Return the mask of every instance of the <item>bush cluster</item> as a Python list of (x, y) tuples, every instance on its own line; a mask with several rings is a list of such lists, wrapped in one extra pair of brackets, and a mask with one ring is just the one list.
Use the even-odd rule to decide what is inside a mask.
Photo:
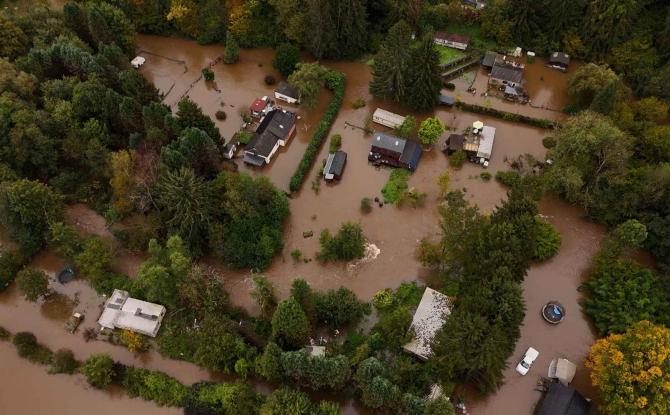
[(533, 259), (537, 261), (544, 261), (550, 259), (559, 251), (561, 244), (561, 237), (557, 230), (549, 223), (543, 220), (536, 219), (536, 228), (537, 236)]
[(293, 192), (299, 190), (309, 171), (330, 128), (338, 113), (343, 101), (346, 79), (344, 74), (334, 71), (330, 71), (326, 76), (326, 87), (334, 93), (331, 101), (318, 126), (312, 136), (303, 156), (290, 181), (289, 189)]
[(123, 386), (131, 397), (140, 397), (145, 400), (149, 400), (153, 401), (159, 406), (163, 406), (178, 407), (183, 406), (185, 398), (188, 393), (188, 388), (175, 379), (163, 373), (140, 368), (126, 367), (122, 382)]
[(20, 357), (24, 358), (36, 363), (45, 364), (45, 365), (50, 363), (52, 358), (52, 352), (47, 348), (37, 342), (35, 335), (29, 332), (19, 332), (14, 335), (13, 342), (17, 350)]
[(4, 290), (15, 279), (16, 275), (27, 262), (26, 256), (16, 249), (12, 251), (0, 251), (0, 292)]
[(530, 117), (522, 115), (485, 107), (473, 104), (468, 104), (457, 100), (456, 106), (464, 110), (481, 114), (490, 115), (507, 121), (518, 122), (545, 129), (554, 129), (559, 126), (557, 122), (549, 120)]
[(381, 191), (385, 203), (395, 203), (399, 201), (407, 191), (408, 187), (407, 182), (411, 173), (406, 169), (393, 169), (390, 175), (389, 179)]
[(320, 239), (321, 251), (317, 253), (317, 259), (324, 262), (331, 261), (349, 261), (354, 259), (361, 258), (364, 254), (364, 249), (365, 240), (360, 225), (353, 222), (347, 222), (342, 225), (336, 235), (332, 236), (330, 232), (326, 229), (321, 232)]

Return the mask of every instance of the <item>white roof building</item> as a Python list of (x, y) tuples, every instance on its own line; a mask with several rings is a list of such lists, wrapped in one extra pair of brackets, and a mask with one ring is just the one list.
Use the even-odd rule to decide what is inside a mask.
[(402, 125), (405, 120), (405, 117), (380, 108), (377, 108), (373, 114), (373, 122), (392, 128), (396, 128)]
[(432, 353), (431, 343), (437, 332), (442, 326), (451, 312), (451, 308), (449, 300), (447, 296), (428, 287), (427, 286), (415, 313), (411, 324), (410, 329), (414, 329), (415, 335), (414, 339), (402, 347), (406, 351), (412, 353), (424, 360), (428, 359)]
[(483, 126), (480, 138), (478, 150), (477, 155), (478, 158), (483, 158), (488, 161), (491, 158), (495, 137), (496, 128), (488, 126)]
[(166, 311), (165, 307), (161, 305), (147, 302), (129, 297), (129, 292), (116, 289), (105, 303), (104, 309), (97, 323), (104, 328), (113, 329), (125, 329), (149, 336), (154, 337), (156, 336)]

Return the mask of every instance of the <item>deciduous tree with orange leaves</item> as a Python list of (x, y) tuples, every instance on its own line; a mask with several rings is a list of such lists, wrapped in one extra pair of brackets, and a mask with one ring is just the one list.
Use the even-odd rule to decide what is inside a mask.
[(663, 415), (670, 414), (670, 329), (644, 320), (633, 325), (623, 334), (613, 334), (596, 342), (591, 348), (586, 366), (592, 369), (591, 378), (593, 384), (599, 388), (603, 399), (602, 411), (611, 415), (643, 414)]

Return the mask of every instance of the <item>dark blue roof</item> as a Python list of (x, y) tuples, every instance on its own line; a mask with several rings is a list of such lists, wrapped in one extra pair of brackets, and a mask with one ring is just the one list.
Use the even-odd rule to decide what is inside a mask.
[(419, 144), (411, 140), (407, 140), (402, 154), (400, 158), (400, 162), (406, 163), (411, 170), (415, 170), (418, 166), (422, 153), (422, 149)]

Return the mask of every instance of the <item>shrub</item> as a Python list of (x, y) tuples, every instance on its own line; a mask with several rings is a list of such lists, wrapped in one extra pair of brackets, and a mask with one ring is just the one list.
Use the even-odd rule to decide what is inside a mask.
[(303, 256), (303, 255), (300, 249), (295, 249), (291, 252), (291, 256), (295, 264), (301, 261)]
[(467, 157), (466, 153), (462, 150), (457, 150), (449, 156), (449, 164), (453, 167), (457, 169), (460, 169), (463, 165), (467, 159)]
[(321, 232), (320, 239), (321, 251), (317, 253), (317, 258), (322, 261), (348, 261), (362, 257), (364, 253), (364, 237), (360, 225), (353, 222), (347, 222), (342, 225), (336, 235), (332, 236), (326, 228)]
[(536, 231), (537, 235), (533, 259), (537, 261), (544, 261), (549, 259), (555, 255), (559, 251), (561, 243), (561, 237), (557, 230), (549, 223), (542, 220), (536, 219)]
[(523, 123), (536, 127), (547, 129), (553, 129), (558, 127), (558, 123), (554, 121), (543, 119), (539, 119), (517, 114), (507, 112), (495, 109), (472, 104), (468, 104), (461, 101), (457, 101), (456, 106), (464, 110), (476, 113), (490, 115), (507, 121), (511, 121)]
[(147, 351), (150, 347), (150, 343), (148, 342), (148, 338), (141, 334), (139, 334), (129, 330), (122, 330), (119, 337), (122, 344), (126, 346), (129, 351), (133, 353), (138, 353)]
[(288, 352), (282, 353), (281, 358), (282, 366), (285, 376), (300, 385), (302, 385), (314, 390), (318, 390), (328, 388), (336, 390), (341, 389), (345, 386), (351, 375), (351, 370), (349, 361), (345, 356), (341, 355), (333, 357), (313, 357), (302, 350), (300, 351)]
[(49, 372), (53, 374), (59, 373), (72, 374), (76, 371), (80, 364), (75, 358), (73, 352), (68, 349), (60, 349), (55, 353), (54, 353)]
[(145, 400), (150, 400), (154, 402), (159, 406), (179, 407), (183, 406), (185, 398), (188, 393), (188, 387), (182, 384), (175, 379), (161, 372), (153, 371), (141, 368), (127, 367), (122, 382), (123, 386), (131, 397), (140, 397)]
[(185, 409), (185, 413), (191, 415), (206, 415), (204, 414), (229, 415), (236, 414), (243, 415), (258, 414), (261, 398), (249, 385), (241, 382), (234, 383), (222, 383), (218, 384), (208, 383), (200, 383), (192, 386), (189, 390), (184, 403)]
[(256, 372), (266, 380), (272, 382), (277, 382), (281, 380), (283, 376), (283, 369), (281, 363), (281, 358), (282, 350), (276, 343), (270, 342), (267, 345), (262, 355), (257, 359), (256, 366)]
[(203, 78), (207, 81), (213, 81), (215, 78), (214, 72), (209, 68), (203, 68), (202, 71)]
[(24, 358), (36, 363), (45, 364), (45, 365), (50, 363), (53, 355), (49, 349), (37, 343), (36, 337), (31, 332), (19, 332), (13, 336), (13, 342), (17, 350), (20, 357)]
[(46, 293), (48, 288), (48, 277), (43, 271), (30, 268), (25, 268), (17, 274), (16, 279), (17, 285), (19, 290), (28, 301), (35, 302), (40, 297)]
[(480, 174), (480, 178), (484, 181), (491, 181), (489, 180), (493, 177), (492, 176), (490, 172), (483, 172), (481, 173)]
[(352, 108), (355, 109), (359, 109), (365, 106), (366, 105), (366, 101), (362, 98), (359, 98), (352, 102)]
[(352, 326), (358, 323), (364, 316), (370, 312), (370, 308), (369, 304), (360, 301), (352, 291), (344, 287), (342, 287), (337, 290), (329, 290), (326, 294), (320, 293), (316, 295), (316, 313), (318, 321), (333, 329), (345, 326)]
[(15, 278), (20, 269), (27, 263), (27, 258), (19, 250), (8, 251), (0, 251), (0, 292), (4, 290)]
[(279, 304), (272, 318), (272, 336), (274, 340), (283, 345), (297, 348), (306, 344), (309, 338), (310, 332), (310, 326), (308, 318), (298, 302), (294, 298), (290, 298)]
[(222, 121), (226, 120), (227, 116), (225, 112), (221, 110), (217, 110), (215, 114), (216, 119)]
[(415, 188), (412, 188), (402, 194), (401, 197), (397, 201), (397, 205), (401, 206), (405, 204), (405, 203), (409, 203), (411, 207), (417, 208), (415, 207), (423, 206), (427, 197), (427, 193), (422, 192)]
[(544, 137), (542, 141), (543, 146), (547, 149), (551, 149), (555, 147), (557, 143), (557, 140), (553, 137)]
[(233, 136), (233, 140), (237, 140), (240, 144), (244, 144), (245, 145), (249, 143), (253, 137), (253, 133), (246, 131), (239, 131)]
[(389, 289), (385, 289), (376, 292), (373, 297), (372, 302), (376, 309), (381, 310), (386, 309), (392, 305), (394, 301), (393, 293)]
[(340, 149), (341, 147), (342, 138), (340, 134), (336, 134), (331, 137), (329, 149), (330, 153), (334, 153)]
[(264, 78), (264, 83), (267, 85), (274, 85), (276, 82), (276, 78), (272, 75), (266, 75)]
[(420, 126), (418, 130), (418, 136), (421, 143), (425, 145), (434, 145), (440, 138), (445, 131), (444, 126), (440, 120), (436, 117), (430, 117), (421, 122)]
[(11, 336), (11, 334), (8, 330), (1, 326), (0, 327), (0, 341), (3, 340), (9, 340)]
[(275, 48), (275, 53), (272, 64), (274, 68), (278, 70), (283, 76), (287, 77), (296, 70), (296, 66), (300, 59), (300, 51), (298, 47), (290, 43), (282, 43)]
[(333, 92), (333, 96), (319, 124), (313, 134), (302, 158), (296, 170), (291, 178), (289, 187), (292, 192), (299, 190), (313, 163), (318, 154), (320, 148), (332, 124), (338, 113), (343, 101), (345, 86), (345, 76), (341, 73), (331, 70), (326, 75), (326, 87)]
[(365, 197), (361, 200), (360, 204), (360, 208), (361, 212), (366, 214), (371, 212), (372, 210), (372, 202), (370, 198), (366, 197)]
[(449, 90), (455, 90), (455, 84), (450, 82), (446, 82), (448, 83), (445, 83), (445, 88)]
[(395, 203), (399, 201), (407, 190), (407, 181), (411, 173), (404, 169), (395, 169), (391, 171), (389, 179), (381, 191), (385, 203)]
[(514, 171), (498, 171), (495, 176), (496, 180), (505, 186), (512, 187), (519, 183), (521, 178), (518, 172)]
[(85, 376), (89, 384), (95, 388), (99, 389), (103, 389), (110, 385), (115, 375), (114, 366), (114, 362), (108, 354), (96, 354), (89, 357), (85, 362), (82, 368), (82, 372)]

